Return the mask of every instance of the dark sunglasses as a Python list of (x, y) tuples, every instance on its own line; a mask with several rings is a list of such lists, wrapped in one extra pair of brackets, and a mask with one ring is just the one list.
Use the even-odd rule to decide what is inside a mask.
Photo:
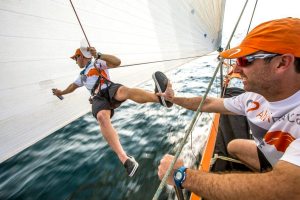
[(251, 64), (254, 60), (259, 59), (272, 58), (279, 55), (280, 54), (255, 54), (257, 55), (252, 55), (241, 57), (236, 59), (236, 62), (237, 66), (241, 67), (245, 67)]
[(76, 62), (81, 55), (76, 55), (74, 58), (74, 59)]

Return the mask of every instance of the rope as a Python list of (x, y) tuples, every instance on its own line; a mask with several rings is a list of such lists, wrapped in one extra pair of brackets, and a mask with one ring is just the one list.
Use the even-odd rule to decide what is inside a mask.
[(139, 63), (124, 65), (118, 66), (121, 67), (126, 67), (138, 65), (149, 64), (163, 62), (178, 60), (182, 60), (186, 59), (195, 58), (203, 57), (205, 55), (200, 55), (198, 56), (184, 57), (180, 58), (168, 59), (155, 61), (151, 61), (147, 62)]
[(91, 47), (91, 46), (85, 32), (79, 18), (76, 11), (74, 6), (72, 2), (72, 0), (70, 0), (70, 2), (74, 12), (79, 23), (83, 33), (87, 42), (89, 47)]
[[(197, 119), (199, 114), (201, 115), (202, 113), (201, 110), (204, 104), (204, 102), (207, 96), (209, 91), (210, 91), (211, 87), (219, 69), (222, 64), (223, 58), (221, 58), (221, 60), (216, 68), (212, 78), (206, 91), (203, 97), (202, 98), (201, 102), (197, 109), (196, 114), (194, 115), (192, 120), (187, 131), (186, 132), (184, 137), (180, 143), (180, 146), (176, 153), (172, 162), (168, 169), (159, 186), (153, 198), (153, 200), (157, 200), (162, 190), (166, 183), (167, 178), (170, 174), (177, 159), (182, 150), (186, 140), (191, 132), (192, 129)], [(201, 114), (200, 113), (201, 111)]]
[(256, 0), (256, 1), (252, 14), (248, 28), (247, 33), (248, 34), (252, 21), (254, 15), (254, 11), (255, 12), (258, 1), (259, 0)]
[[(202, 112), (200, 114), (201, 108), (202, 110), (203, 105), (208, 93), (210, 90), (217, 73), (223, 62), (224, 58), (221, 58), (217, 67), (215, 70), (215, 71), (207, 89), (203, 97), (191, 122), (188, 129), (185, 134), (185, 135), (180, 144), (180, 146), (175, 155), (173, 160), (170, 165), (159, 186), (155, 194), (154, 195), (152, 200), (157, 200), (165, 185), (168, 177), (173, 169), (174, 165), (178, 158), (188, 137), (191, 132), (198, 117), (198, 115), (201, 116)], [(225, 49), (228, 49), (229, 46), (237, 27), (239, 23), (246, 6), (248, 2), (248, 0), (245, 3), (237, 22), (227, 44)]]
[(218, 154), (214, 154), (214, 156), (211, 161), (211, 165), (213, 165), (216, 161), (218, 159), (227, 161), (241, 164), (245, 164), (240, 161), (239, 160), (224, 156), (219, 156)]

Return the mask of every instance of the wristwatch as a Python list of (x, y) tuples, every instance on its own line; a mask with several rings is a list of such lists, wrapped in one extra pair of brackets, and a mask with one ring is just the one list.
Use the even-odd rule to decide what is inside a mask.
[(96, 55), (98, 56), (95, 58), (100, 59), (101, 59), (102, 53), (99, 52), (98, 51)]
[(173, 176), (175, 184), (176, 184), (176, 186), (181, 188), (182, 189), (183, 189), (182, 184), (185, 181), (186, 177), (186, 169), (188, 169), (184, 166), (183, 166), (179, 168), (175, 171)]

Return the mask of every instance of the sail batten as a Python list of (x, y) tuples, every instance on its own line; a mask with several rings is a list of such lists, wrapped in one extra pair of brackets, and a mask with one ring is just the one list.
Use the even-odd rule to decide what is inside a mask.
[[(1, 44), (0, 49), (0, 93), (1, 97), (0, 102), (0, 163), (91, 110), (88, 100), (89, 94), (85, 88), (80, 88), (73, 93), (65, 96), (63, 101), (52, 95), (51, 88), (65, 88), (76, 79), (80, 70), (70, 57), (80, 45), (80, 40), (84, 37), (71, 6), (68, 1), (44, 0), (13, 0), (0, 2), (0, 22), (2, 26), (0, 33)], [(130, 87), (135, 86), (150, 79), (153, 72), (158, 70), (167, 71), (191, 60), (196, 56), (204, 55), (218, 49), (220, 43), (225, 1), (221, 0), (168, 0), (164, 1), (132, 0), (99, 1), (93, 0), (72, 0), (75, 6), (91, 45), (96, 47), (98, 51), (115, 55), (120, 58), (125, 66), (133, 64), (148, 63), (109, 70), (112, 80)]]

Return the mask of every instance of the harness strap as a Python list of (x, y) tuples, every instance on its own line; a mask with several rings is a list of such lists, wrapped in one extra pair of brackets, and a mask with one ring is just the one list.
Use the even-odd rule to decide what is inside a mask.
[[(102, 69), (98, 69), (96, 65), (96, 63), (94, 63), (94, 67), (95, 67), (99, 74), (98, 78), (93, 87), (91, 91), (91, 93), (92, 97), (96, 95), (101, 93), (101, 80), (104, 80), (104, 85), (105, 83), (107, 87), (106, 88), (106, 92), (108, 96), (108, 99), (107, 99), (111, 105), (110, 96), (108, 90), (109, 85), (107, 84), (110, 82), (112, 82), (106, 78), (106, 77), (102, 75), (101, 70)], [(97, 94), (95, 94), (95, 91), (98, 87), (99, 86), (99, 89)], [(98, 85), (100, 84), (100, 86)], [(101, 67), (101, 64), (100, 65)]]

